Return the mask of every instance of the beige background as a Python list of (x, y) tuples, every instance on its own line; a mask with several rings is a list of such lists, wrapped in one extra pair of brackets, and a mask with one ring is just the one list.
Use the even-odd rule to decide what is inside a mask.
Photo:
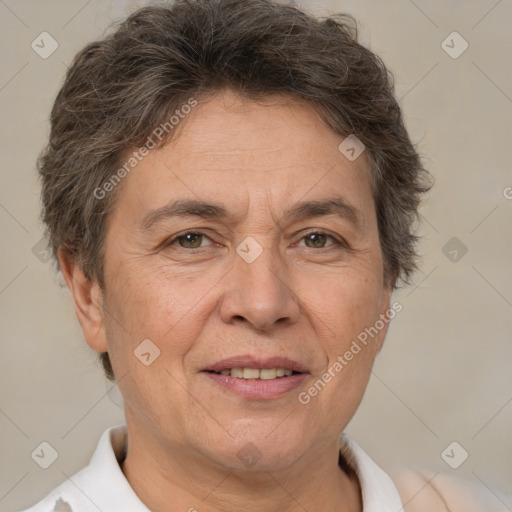
[[(399, 462), (427, 467), (431, 477), (441, 470), (468, 476), (491, 494), (499, 489), (512, 494), (512, 269), (512, 199), (512, 171), (512, 52), (512, 4), (509, 0), (449, 1), (440, 0), (332, 1), (302, 3), (304, 7), (321, 14), (328, 10), (352, 13), (360, 22), (362, 41), (379, 54), (395, 75), (397, 91), (412, 136), (438, 182), (422, 210), (422, 271), (415, 276), (415, 284), (395, 294), (405, 309), (394, 319), (361, 408), (347, 430), (386, 469)], [(142, 2), (86, 0), (0, 0), (1, 49), (0, 92), (2, 161), (0, 173), (0, 227), (2, 235), (0, 294), (2, 353), (0, 364), (0, 510), (11, 512), (33, 503), (87, 463), (103, 429), (124, 420), (117, 392), (107, 384), (92, 352), (83, 341), (67, 291), (58, 287), (52, 267), (35, 256), (31, 249), (42, 237), (34, 162), (47, 136), (49, 110), (73, 55), (88, 41), (101, 36), (108, 25)], [(44, 440), (59, 452), (58, 460), (46, 471), (37, 466), (29, 454)], [(457, 471), (448, 468), (440, 454), (455, 439), (470, 455)], [(46, 60), (32, 51), (31, 42), (44, 30), (58, 40), (59, 48)], [(450, 58), (440, 43), (455, 30), (469, 43), (469, 48), (457, 59)], [(469, 250), (458, 262), (451, 262), (442, 249), (453, 236)]]

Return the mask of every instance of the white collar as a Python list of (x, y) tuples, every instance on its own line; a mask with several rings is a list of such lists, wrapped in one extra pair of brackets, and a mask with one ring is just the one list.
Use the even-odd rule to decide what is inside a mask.
[(403, 510), (403, 505), (397, 489), (390, 477), (379, 467), (357, 443), (345, 434), (340, 435), (340, 452), (348, 463), (350, 467), (354, 469), (359, 480), (361, 487), (363, 506), (363, 512), (399, 512)]
[[(102, 435), (88, 466), (69, 478), (36, 505), (23, 512), (46, 512), (50, 510), (67, 510), (60, 500), (70, 504), (72, 512), (98, 511), (105, 512), (150, 512), (135, 493), (122, 471), (119, 462), (124, 456), (127, 444), (127, 428), (124, 423), (107, 429)], [(363, 512), (398, 512), (404, 508), (395, 485), (390, 478), (363, 450), (358, 444), (343, 433), (340, 437), (340, 452), (358, 477), (362, 490)]]

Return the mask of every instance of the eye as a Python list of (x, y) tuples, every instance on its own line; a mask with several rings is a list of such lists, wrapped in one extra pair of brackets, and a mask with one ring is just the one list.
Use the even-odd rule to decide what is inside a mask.
[(334, 244), (339, 244), (334, 238), (334, 237), (325, 233), (321, 232), (312, 232), (301, 238), (301, 242), (304, 240), (306, 247), (313, 248), (324, 248), (328, 246), (333, 245), (333, 243), (325, 245), (329, 239), (334, 242)]
[(174, 245), (177, 243), (181, 248), (190, 249), (196, 249), (202, 247), (208, 244), (202, 244), (206, 240), (211, 240), (205, 235), (201, 233), (197, 232), (189, 232), (179, 235), (168, 241), (165, 245), (168, 246)]

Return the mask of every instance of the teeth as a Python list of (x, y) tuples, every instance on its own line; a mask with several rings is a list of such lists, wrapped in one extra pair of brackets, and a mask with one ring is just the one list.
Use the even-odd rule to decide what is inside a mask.
[(244, 368), (243, 371), (243, 378), (246, 379), (255, 379), (259, 378), (261, 372), (257, 369), (251, 368)]
[(263, 369), (259, 371), (259, 378), (263, 380), (268, 380), (277, 378), (277, 369)]
[(270, 380), (287, 376), (291, 376), (293, 374), (292, 370), (280, 368), (259, 369), (251, 368), (234, 368), (232, 369), (225, 369), (220, 372), (221, 375), (235, 377), (235, 378), (252, 379)]

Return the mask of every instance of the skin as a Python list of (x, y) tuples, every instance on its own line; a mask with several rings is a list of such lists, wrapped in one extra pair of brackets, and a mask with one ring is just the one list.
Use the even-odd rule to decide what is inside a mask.
[[(338, 438), (355, 412), (363, 396), (375, 358), (384, 340), (387, 326), (305, 406), (298, 401), (298, 393), (306, 390), (347, 351), (358, 334), (389, 310), (391, 289), (384, 281), (376, 215), (365, 154), (351, 162), (337, 149), (343, 138), (330, 130), (309, 106), (285, 97), (270, 97), (261, 102), (243, 100), (229, 89), (197, 105), (180, 125), (178, 134), (162, 149), (151, 151), (123, 181), (107, 226), (104, 267), (105, 291), (94, 280), (88, 281), (70, 255), (62, 248), (59, 257), (87, 343), (99, 353), (108, 350), (123, 398), (129, 437), (128, 455), (121, 468), (137, 494), (152, 511), (221, 511), (362, 511), (359, 483), (338, 467)], [(305, 364), (310, 372), (300, 387), (272, 400), (248, 400), (218, 386), (199, 370), (224, 358), (244, 354), (262, 357), (281, 355)], [(221, 221), (192, 216), (168, 218), (147, 231), (141, 228), (142, 219), (151, 211), (175, 199), (195, 199), (222, 204), (232, 216)], [(340, 196), (358, 211), (359, 225), (340, 215), (317, 215), (292, 223), (284, 221), (282, 212), (302, 201), (321, 200)], [(144, 338), (152, 340), (162, 353), (149, 367), (142, 364), (132, 353)], [(264, 250), (254, 262), (248, 264), (235, 250), (250, 235)], [(248, 469), (236, 454), (249, 443), (255, 446), (260, 459)], [(191, 239), (175, 238), (190, 229), (207, 235)], [(311, 232), (330, 235), (308, 238)]]

